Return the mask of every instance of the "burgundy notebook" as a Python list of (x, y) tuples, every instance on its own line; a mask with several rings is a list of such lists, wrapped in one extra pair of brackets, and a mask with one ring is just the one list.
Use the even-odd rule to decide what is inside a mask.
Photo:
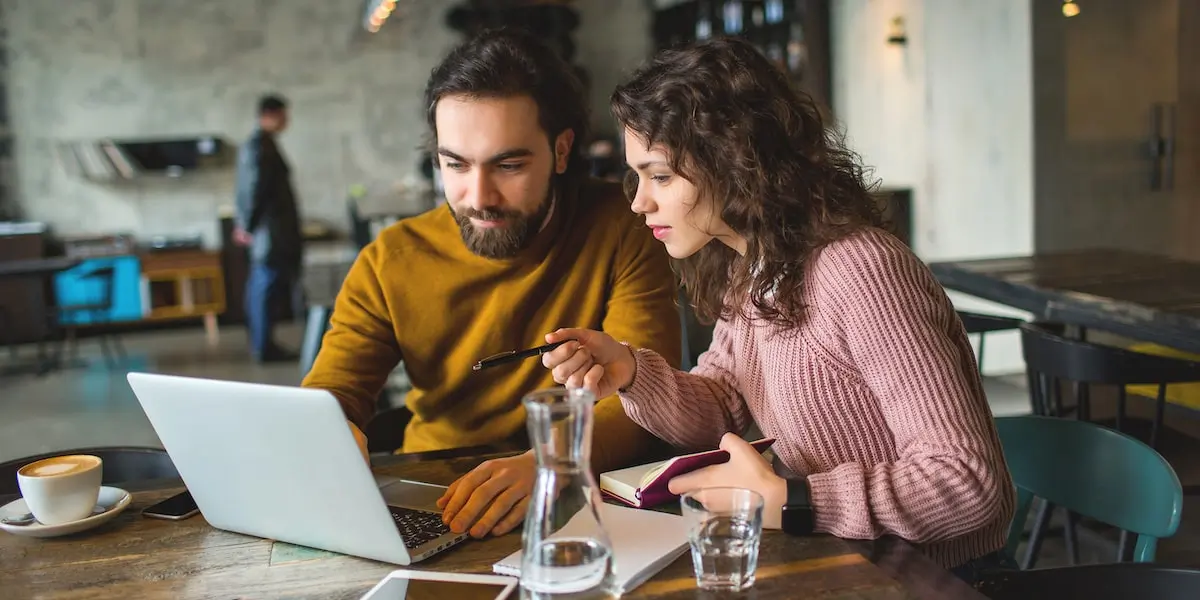
[[(646, 464), (608, 472), (601, 474), (599, 484), (604, 494), (628, 505), (638, 508), (649, 508), (675, 500), (679, 497), (668, 490), (668, 483), (673, 478), (709, 466), (726, 462), (730, 459), (726, 451), (719, 449), (675, 457), (665, 461)], [(750, 443), (760, 453), (767, 449), (775, 440), (771, 438), (766, 438)]]

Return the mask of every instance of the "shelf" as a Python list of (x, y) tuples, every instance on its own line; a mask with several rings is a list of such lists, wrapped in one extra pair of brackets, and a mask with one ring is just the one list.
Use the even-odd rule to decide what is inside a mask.
[(201, 317), (211, 319), (225, 311), (224, 276), (218, 253), (201, 251), (182, 251), (178, 252), (153, 253), (143, 256), (142, 282), (144, 301), (144, 318), (156, 320)]

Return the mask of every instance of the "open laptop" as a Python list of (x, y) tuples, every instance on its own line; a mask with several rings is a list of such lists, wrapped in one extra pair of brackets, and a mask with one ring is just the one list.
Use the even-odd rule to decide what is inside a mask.
[(206, 521), (215, 528), (401, 565), (420, 561), (465, 540), (468, 534), (453, 534), (441, 521), (441, 512), (434, 504), (447, 488), (442, 486), (373, 475), (351, 433), (342, 410), (332, 394), (321, 390), (129, 372), (127, 380)]

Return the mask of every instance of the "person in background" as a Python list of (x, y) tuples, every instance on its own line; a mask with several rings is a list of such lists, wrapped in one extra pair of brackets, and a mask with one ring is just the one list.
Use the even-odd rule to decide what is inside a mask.
[[(424, 95), (433, 148), (445, 190), (446, 204), (390, 226), (360, 252), (339, 293), (319, 355), (302, 385), (331, 391), (339, 399), (364, 453), (367, 442), (362, 433), (375, 411), (376, 399), (389, 374), (401, 360), (413, 386), (404, 403), (414, 413), (405, 430), (402, 452), (417, 452), (484, 444), (529, 448), (522, 396), (555, 383), (534, 359), (473, 372), (474, 363), (493, 354), (539, 345), (543, 331), (564, 322), (609, 332), (659, 353), (667, 364), (679, 364), (681, 339), (675, 284), (667, 256), (630, 212), (619, 183), (606, 184), (590, 180), (580, 149), (587, 139), (588, 112), (580, 84), (561, 58), (531, 35), (502, 30), (483, 33), (455, 48), (432, 72)], [(449, 528), (478, 537), (509, 532), (523, 520), (537, 467), (532, 451), (486, 462), (451, 485), (439, 503)], [(631, 421), (614, 395), (595, 404), (592, 465), (598, 472), (631, 464), (657, 449), (654, 437)]]
[(287, 128), (289, 115), (286, 100), (273, 94), (259, 99), (258, 122), (253, 132), (239, 150), (237, 163), (235, 228), (233, 234), (235, 243), (249, 247), (250, 268), (245, 295), (245, 309), (252, 357), (258, 362), (296, 361), (296, 354), (279, 346), (273, 336), (275, 316), (273, 312), (283, 298), (289, 300), (295, 309), (303, 250), (303, 239), (297, 202), (290, 178), (290, 169), (275, 139)]
[[(624, 132), (632, 206), (675, 259), (698, 316), (716, 324), (712, 343), (691, 373), (675, 370), (658, 352), (610, 333), (565, 328), (546, 335), (546, 342), (573, 340), (542, 357), (557, 382), (606, 394), (618, 393), (630, 418), (675, 446), (700, 450), (718, 446), (730, 452), (731, 461), (673, 479), (668, 486), (675, 494), (715, 485), (754, 489), (766, 498), (764, 525), (798, 534), (820, 532), (864, 540), (891, 534), (908, 540), (942, 565), (970, 580), (983, 568), (1010, 564), (1002, 551), (1016, 502), (1014, 489), (965, 330), (946, 294), (919, 257), (886, 230), (857, 158), (828, 130), (813, 99), (792, 87), (786, 76), (744, 40), (719, 39), (661, 54), (612, 93), (612, 108)], [(754, 422), (774, 442), (778, 470), (740, 437)]]

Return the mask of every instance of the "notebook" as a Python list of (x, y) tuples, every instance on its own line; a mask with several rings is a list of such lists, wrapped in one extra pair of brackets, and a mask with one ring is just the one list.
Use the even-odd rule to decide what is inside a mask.
[[(654, 511), (640, 510), (601, 502), (599, 510), (600, 517), (610, 538), (614, 555), (614, 575), (620, 594), (628, 593), (673, 562), (688, 549), (688, 538), (686, 522), (682, 516)], [(493, 565), (493, 573), (519, 577), (523, 551), (519, 550)], [(569, 522), (554, 535), (570, 535), (573, 522)]]
[[(601, 474), (599, 484), (602, 491), (609, 497), (636, 508), (649, 508), (677, 499), (677, 495), (671, 493), (668, 488), (669, 481), (673, 478), (704, 467), (727, 462), (730, 457), (726, 451), (718, 449), (710, 451), (680, 456), (664, 461), (630, 467)], [(761, 453), (774, 442), (774, 438), (765, 438), (751, 443), (753, 447)]]

